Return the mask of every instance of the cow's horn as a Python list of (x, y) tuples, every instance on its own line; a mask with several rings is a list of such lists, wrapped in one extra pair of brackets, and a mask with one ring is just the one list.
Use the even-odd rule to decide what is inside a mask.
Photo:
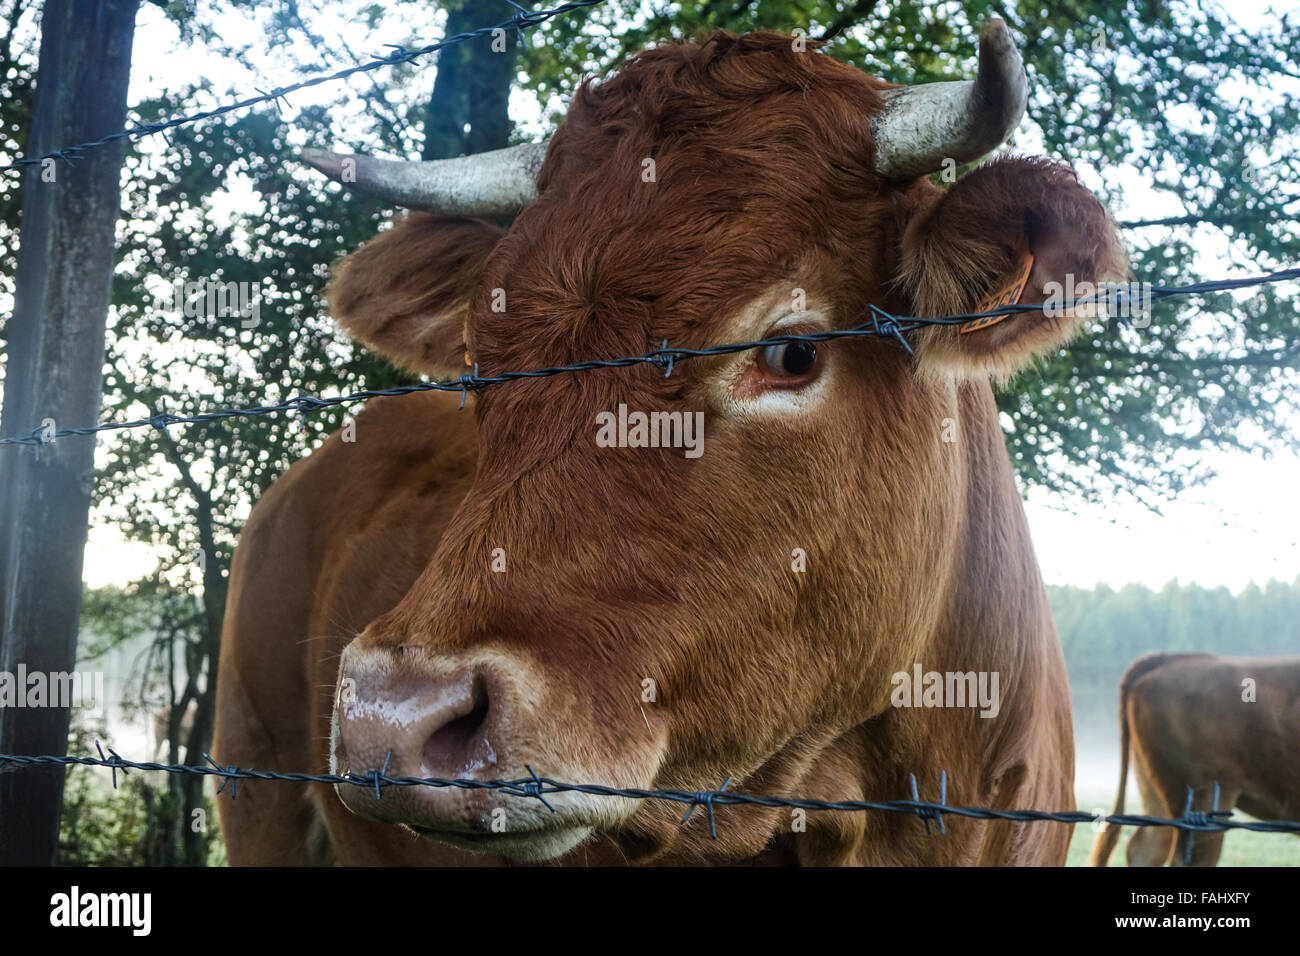
[(334, 179), (402, 207), (446, 214), (483, 218), (508, 218), (514, 216), (536, 198), (536, 176), (546, 152), (547, 140), (457, 158), (423, 161), (397, 161), (311, 149), (302, 149), (301, 156), (304, 161)]
[(977, 78), (972, 81), (941, 82), (891, 89), (883, 93), (887, 105), (873, 123), (876, 151), (876, 169), (884, 179), (903, 180), (937, 171), (949, 159), (960, 165), (981, 157), (1006, 141), (1024, 114), (1027, 95), (1027, 81), (1020, 56), (1002, 19), (991, 19), (981, 30)]

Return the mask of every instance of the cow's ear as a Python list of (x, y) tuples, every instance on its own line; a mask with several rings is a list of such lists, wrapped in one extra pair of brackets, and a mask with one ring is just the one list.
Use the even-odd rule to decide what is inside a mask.
[[(995, 302), (1037, 303), (1063, 299), (1062, 290), (1085, 284), (1126, 282), (1129, 275), (1127, 257), (1111, 218), (1097, 198), (1080, 184), (1070, 168), (1044, 159), (1004, 158), (974, 170), (945, 192), (926, 198), (904, 228), (899, 285), (910, 295), (915, 316), (933, 317), (987, 310), (978, 306)], [(1021, 313), (977, 326), (932, 326), (919, 333), (916, 350), (921, 373), (960, 377), (989, 376), (1004, 381), (1033, 359), (1066, 343), (1097, 310), (1082, 306), (1072, 309)]]
[(466, 372), (464, 326), (468, 302), (480, 278), (486, 259), (504, 233), (501, 229), (480, 220), (444, 217), (414, 211), (390, 230), (380, 234), (341, 261), (326, 291), (332, 314), (350, 335), (397, 365), (433, 377), (457, 376)]

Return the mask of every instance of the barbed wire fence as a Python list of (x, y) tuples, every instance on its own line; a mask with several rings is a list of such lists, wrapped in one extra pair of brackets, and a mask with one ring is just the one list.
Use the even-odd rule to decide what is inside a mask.
[[(912, 814), (946, 834), (945, 816), (1014, 823), (1041, 822), (1171, 828), (1188, 833), (1184, 858), (1190, 863), (1194, 834), (1237, 830), (1300, 834), (1300, 822), (1236, 820), (1230, 810), (1219, 810), (1219, 785), (1214, 783), (1211, 810), (1193, 811), (1194, 789), (1189, 786), (1183, 816), (1169, 819), (1137, 814), (1102, 814), (1079, 811), (1009, 810), (947, 804), (947, 772), (940, 771), (939, 802), (920, 800), (915, 774), (909, 776), (911, 799), (879, 801), (832, 801), (750, 794), (729, 790), (730, 777), (717, 790), (699, 791), (624, 788), (563, 782), (536, 775), (508, 781), (387, 776), (388, 759), (382, 768), (363, 774), (284, 773), (221, 765), (204, 752), (207, 767), (134, 761), (100, 748), (98, 757), (0, 754), (0, 773), (44, 766), (91, 766), (111, 769), (115, 789), (119, 770), (207, 776), (222, 780), (218, 794), (229, 784), (232, 799), (241, 779), (373, 788), (377, 799), (387, 787), (428, 787), (494, 791), (522, 799), (535, 799), (554, 811), (546, 796), (570, 792), (635, 800), (665, 801), (687, 806), (681, 823), (687, 823), (698, 806), (706, 811), (710, 836), (716, 839), (715, 808), (737, 806), (824, 811)], [(300, 395), (279, 403), (182, 415), (168, 412), (164, 404), (147, 418), (62, 429), (38, 427), (30, 435), (0, 439), (3, 446), (40, 448), (62, 437), (92, 435), (104, 431), (151, 427), (165, 431), (170, 426), (295, 411), (299, 415), (376, 398), (428, 391), (460, 392), (462, 409), (467, 393), (520, 380), (650, 364), (670, 375), (678, 362), (791, 343), (818, 343), (839, 339), (869, 337), (892, 339), (911, 353), (905, 334), (929, 327), (962, 325), (980, 319), (1035, 312), (1048, 307), (1064, 309), (1090, 305), (1117, 306), (1121, 318), (1130, 304), (1122, 288), (1067, 302), (1005, 305), (991, 310), (930, 318), (895, 315), (874, 304), (865, 308), (866, 321), (851, 328), (730, 343), (699, 349), (670, 347), (667, 341), (650, 353), (480, 376), (478, 368), (455, 379), (325, 397)], [(393, 65), (411, 63), (453, 45), (506, 30), (523, 39), (523, 30), (570, 12), (599, 5), (605, 0), (572, 0), (547, 10), (533, 11), (507, 0), (518, 12), (504, 22), (448, 37), (413, 50), (389, 43), (391, 53), (362, 64), (276, 88), (212, 109), (154, 123), (138, 123), (103, 138), (0, 164), (0, 173), (56, 161), (71, 163), (83, 152), (125, 139), (135, 139), (265, 103), (282, 104), (290, 93)], [(1260, 276), (1199, 282), (1180, 286), (1146, 286), (1151, 300), (1232, 290), (1300, 279), (1300, 267)]]
[(387, 787), (411, 787), (493, 791), (513, 797), (537, 800), (555, 813), (546, 796), (571, 792), (597, 796), (676, 803), (687, 807), (680, 823), (687, 824), (697, 806), (705, 809), (711, 839), (717, 839), (715, 808), (726, 806), (760, 807), (812, 811), (871, 812), (918, 815), (925, 823), (927, 834), (936, 823), (940, 834), (946, 834), (945, 816), (980, 820), (1023, 823), (1044, 822), (1142, 827), (1169, 827), (1190, 834), (1185, 843), (1185, 862), (1191, 863), (1194, 834), (1244, 830), (1256, 832), (1300, 834), (1300, 822), (1233, 819), (1232, 811), (1219, 809), (1220, 784), (1213, 782), (1211, 810), (1194, 811), (1195, 788), (1188, 786), (1184, 814), (1178, 818), (1164, 818), (1141, 814), (1103, 814), (1081, 811), (1005, 810), (976, 806), (960, 806), (947, 803), (947, 773), (940, 770), (939, 801), (920, 800), (916, 775), (909, 773), (910, 799), (879, 801), (848, 800), (838, 801), (751, 794), (729, 790), (730, 777), (716, 790), (641, 789), (570, 783), (539, 776), (528, 766), (529, 777), (506, 781), (457, 778), (388, 777), (387, 772), (391, 751), (381, 768), (362, 774), (285, 773), (221, 765), (205, 752), (207, 766), (143, 762), (126, 759), (97, 743), (99, 757), (0, 755), (0, 771), (33, 766), (91, 766), (111, 769), (115, 789), (118, 771), (134, 770), (210, 777), (222, 780), (218, 795), (230, 784), (230, 798), (236, 798), (238, 782), (250, 780), (324, 784), (372, 789), (379, 800)]
[[(242, 408), (228, 408), (191, 415), (176, 415), (161, 407), (148, 418), (63, 429), (36, 427), (29, 435), (0, 439), (0, 446), (34, 446), (38, 448), (62, 437), (94, 434), (103, 431), (151, 427), (164, 430), (170, 425), (203, 423), (232, 418), (246, 418), (288, 411), (302, 414), (385, 396), (397, 396), (429, 391), (461, 392), (461, 408), (468, 393), (521, 380), (648, 364), (661, 368), (667, 378), (679, 362), (796, 342), (819, 343), (840, 339), (869, 337), (895, 339), (909, 354), (912, 350), (904, 335), (930, 326), (958, 326), (983, 318), (1001, 317), (1046, 309), (1070, 309), (1089, 306), (1115, 306), (1122, 317), (1132, 306), (1126, 295), (1103, 292), (1065, 302), (1011, 304), (984, 311), (929, 318), (894, 315), (875, 305), (866, 306), (867, 321), (847, 329), (776, 336), (751, 341), (727, 343), (701, 349), (673, 348), (665, 340), (659, 349), (643, 354), (610, 359), (591, 359), (582, 362), (481, 376), (475, 362), (474, 371), (448, 381), (426, 382), (384, 389), (370, 389), (333, 397), (300, 395), (278, 403)], [(1149, 286), (1149, 296), (1152, 301), (1171, 297), (1233, 290), (1300, 279), (1300, 268), (1291, 268), (1262, 276), (1206, 281), (1179, 286)]]

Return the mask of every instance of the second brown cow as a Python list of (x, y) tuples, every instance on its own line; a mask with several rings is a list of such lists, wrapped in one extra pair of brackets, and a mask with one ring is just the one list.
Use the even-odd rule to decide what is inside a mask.
[[(1211, 810), (1216, 783), (1219, 789), (1219, 810), (1238, 808), (1261, 819), (1300, 820), (1300, 657), (1240, 658), (1203, 654), (1149, 654), (1133, 662), (1120, 683), (1121, 766), (1119, 788), (1113, 814), (1123, 814), (1129, 765), (1132, 760), (1145, 815), (1168, 819), (1181, 817), (1186, 809), (1188, 788), (1192, 788), (1194, 812)], [(1190, 860), (1187, 853), (1188, 832), (1165, 827), (1138, 827), (1126, 847), (1129, 866), (1213, 866), (1218, 862), (1225, 836), (1223, 832), (1192, 833)], [(1121, 827), (1107, 827), (1095, 840), (1090, 864), (1105, 867), (1121, 835)]]

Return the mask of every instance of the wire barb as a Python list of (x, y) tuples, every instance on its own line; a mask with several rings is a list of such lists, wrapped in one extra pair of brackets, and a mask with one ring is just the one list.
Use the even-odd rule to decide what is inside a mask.
[(386, 775), (393, 751), (389, 750), (381, 767), (377, 772), (373, 770), (367, 773), (365, 777), (369, 782), (373, 783), (376, 800), (382, 799), (381, 783), (387, 783), (388, 779)]
[(1184, 853), (1184, 865), (1190, 866), (1192, 862), (1193, 846), (1196, 832), (1222, 832), (1229, 828), (1221, 821), (1232, 817), (1232, 810), (1219, 810), (1220, 788), (1217, 780), (1213, 782), (1211, 810), (1207, 811), (1194, 811), (1193, 806), (1195, 791), (1191, 785), (1187, 786), (1187, 797), (1182, 820), (1185, 824)]
[(236, 796), (238, 778), (234, 775), (240, 772), (238, 768), (233, 766), (223, 768), (205, 751), (202, 755), (215, 770), (217, 774), (222, 777), (222, 782), (215, 792), (219, 795), (223, 790), (228, 782), (231, 787), (230, 793), (232, 801)]
[(166, 406), (166, 397), (159, 398), (158, 407), (148, 421), (149, 425), (161, 432), (169, 441), (172, 437), (167, 426), (183, 420), (168, 413)]
[(900, 319), (896, 317), (875, 305), (869, 305), (868, 309), (871, 315), (871, 327), (875, 335), (883, 338), (892, 337), (896, 339), (906, 351), (910, 355), (914, 354), (912, 348), (903, 335)]
[(681, 820), (683, 825), (688, 822), (696, 806), (704, 805), (707, 815), (710, 835), (712, 839), (717, 840), (714, 812), (714, 802), (717, 797), (721, 796), (733, 779), (729, 775), (718, 790), (698, 792), (692, 795), (690, 799), (690, 805)]
[(656, 352), (650, 353), (650, 357), (651, 361), (656, 367), (664, 369), (664, 378), (668, 378), (672, 373), (677, 356), (677, 352), (669, 349), (667, 339), (663, 339), (659, 348)]
[(117, 790), (117, 771), (120, 767), (124, 776), (128, 773), (127, 767), (123, 765), (126, 762), (110, 747), (108, 751), (110, 758), (106, 759), (104, 756), (104, 749), (97, 739), (95, 745), (100, 755), (100, 759), (103, 765), (111, 768), (113, 789)]
[(472, 373), (466, 373), (459, 377), (457, 381), (460, 386), (460, 391), (461, 395), (458, 410), (464, 409), (467, 392), (471, 390), (477, 392), (481, 386), (482, 381), (479, 376), (479, 370), (478, 363), (474, 363)]
[(943, 816), (943, 812), (946, 807), (946, 795), (947, 783), (946, 770), (940, 769), (940, 799), (938, 805), (920, 802), (918, 791), (917, 782), (915, 774), (909, 774), (912, 803), (916, 806), (915, 812), (923, 819), (927, 835), (931, 833), (931, 820), (937, 821), (940, 834), (946, 835), (946, 829)]
[(517, 792), (519, 796), (533, 797), (539, 800), (552, 813), (556, 812), (553, 806), (545, 799), (544, 780), (538, 776), (531, 766), (525, 765), (525, 768), (531, 776), (532, 780), (523, 782)]

